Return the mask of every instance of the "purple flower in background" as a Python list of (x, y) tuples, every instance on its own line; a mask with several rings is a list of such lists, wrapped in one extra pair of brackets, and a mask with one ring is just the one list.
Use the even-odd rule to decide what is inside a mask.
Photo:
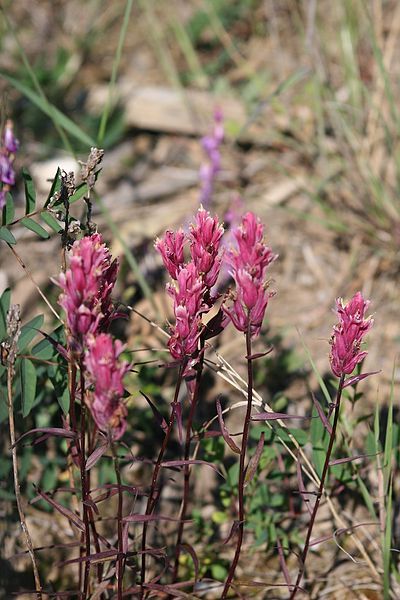
[(15, 154), (19, 148), (19, 142), (14, 135), (13, 128), (13, 123), (9, 118), (6, 122), (4, 131), (3, 136), (3, 145), (7, 152), (11, 154)]
[(57, 283), (63, 291), (59, 298), (59, 304), (65, 309), (67, 330), (71, 339), (71, 346), (73, 350), (81, 352), (83, 348), (83, 338), (88, 334), (96, 334), (107, 327), (111, 319), (114, 309), (111, 299), (111, 295), (116, 279), (118, 271), (118, 261), (112, 259), (109, 249), (105, 245), (100, 234), (96, 233), (75, 242), (72, 247), (69, 260), (69, 268), (59, 276)]
[(123, 400), (124, 389), (123, 378), (130, 368), (129, 362), (119, 360), (120, 355), (125, 348), (119, 340), (113, 341), (111, 335), (102, 333), (96, 336), (88, 335), (87, 340), (87, 351), (85, 357), (85, 366), (87, 370), (89, 381), (95, 387), (89, 395), (89, 406), (96, 425), (102, 431), (111, 433), (113, 439), (117, 440), (122, 436), (126, 429), (127, 410)]
[(6, 194), (15, 183), (15, 172), (13, 168), (14, 155), (19, 147), (19, 143), (13, 133), (13, 125), (11, 120), (7, 120), (3, 133), (1, 141), (0, 156), (0, 181), (2, 185), (0, 192), (0, 210), (4, 207), (6, 200)]
[(214, 186), (214, 181), (220, 169), (221, 161), (220, 146), (224, 138), (223, 115), (221, 109), (216, 109), (214, 113), (214, 128), (211, 134), (202, 138), (201, 143), (209, 161), (200, 167), (199, 177), (201, 182), (200, 203), (209, 209)]
[(357, 292), (346, 305), (340, 297), (336, 301), (336, 312), (340, 321), (334, 327), (330, 343), (331, 343), (330, 363), (333, 372), (337, 377), (341, 377), (346, 374), (351, 374), (356, 366), (366, 357), (368, 351), (360, 351), (362, 339), (372, 326), (373, 322), (372, 317), (364, 318), (365, 314), (370, 302), (364, 299), (361, 292)]
[(232, 232), (238, 247), (227, 252), (227, 262), (232, 268), (231, 274), (236, 284), (236, 291), (231, 296), (233, 303), (229, 308), (224, 302), (223, 309), (238, 330), (244, 332), (250, 331), (252, 337), (259, 334), (269, 299), (274, 294), (267, 289), (266, 272), (268, 267), (277, 257), (263, 241), (263, 226), (253, 213), (249, 212), (243, 216), (241, 225)]

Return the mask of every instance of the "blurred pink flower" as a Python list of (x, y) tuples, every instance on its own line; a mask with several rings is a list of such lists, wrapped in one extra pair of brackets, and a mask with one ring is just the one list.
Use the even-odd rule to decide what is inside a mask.
[(214, 286), (218, 277), (221, 265), (222, 259), (220, 251), (220, 245), (224, 230), (223, 226), (219, 224), (217, 216), (213, 217), (201, 206), (197, 212), (195, 224), (191, 224), (189, 229), (190, 251), (192, 259), (198, 274), (202, 279), (205, 286), (210, 289)]
[(231, 274), (236, 284), (236, 292), (230, 295), (234, 303), (228, 307), (224, 302), (223, 309), (238, 330), (245, 332), (249, 330), (252, 337), (259, 334), (269, 299), (273, 294), (267, 290), (266, 272), (268, 267), (277, 257), (263, 241), (263, 226), (252, 212), (248, 212), (243, 216), (241, 225), (232, 232), (237, 244), (237, 249), (230, 249), (227, 253), (227, 262), (232, 268)]
[(109, 250), (104, 243), (100, 234), (96, 233), (75, 242), (72, 247), (69, 259), (69, 267), (65, 273), (61, 273), (56, 282), (63, 291), (59, 298), (59, 304), (65, 309), (67, 330), (71, 338), (71, 345), (74, 351), (82, 351), (82, 344), (84, 336), (88, 334), (96, 334), (107, 327), (111, 319), (114, 308), (111, 299), (111, 293), (115, 283), (118, 271), (118, 260), (113, 261)]
[(176, 280), (180, 269), (184, 264), (184, 246), (186, 241), (184, 232), (181, 229), (175, 232), (168, 230), (165, 233), (162, 239), (157, 238), (154, 245), (157, 250), (161, 255), (165, 267), (172, 278)]
[(119, 439), (125, 433), (127, 410), (123, 400), (124, 389), (123, 378), (130, 368), (129, 362), (117, 360), (124, 348), (120, 340), (113, 341), (112, 336), (103, 332), (96, 336), (91, 335), (87, 336), (87, 351), (85, 357), (85, 364), (89, 381), (95, 387), (89, 395), (89, 407), (98, 428), (102, 431), (106, 432), (110, 431), (114, 440)]
[(373, 322), (372, 317), (364, 318), (365, 314), (370, 302), (364, 299), (361, 292), (357, 292), (346, 305), (340, 297), (336, 301), (336, 311), (340, 321), (334, 326), (330, 344), (331, 342), (330, 362), (333, 373), (338, 377), (352, 373), (354, 369), (367, 355), (367, 351), (360, 351), (362, 339), (372, 326)]

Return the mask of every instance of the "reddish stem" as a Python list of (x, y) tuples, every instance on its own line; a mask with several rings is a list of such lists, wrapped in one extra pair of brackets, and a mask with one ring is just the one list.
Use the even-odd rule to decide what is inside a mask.
[[(183, 373), (186, 366), (186, 362), (180, 366), (173, 400), (168, 424), (157, 460), (154, 468), (150, 490), (146, 507), (145, 515), (150, 515), (154, 510), (158, 495), (155, 494), (156, 486), (163, 458), (172, 433), (176, 414), (176, 407), (183, 378)], [(141, 548), (142, 555), (141, 560), (141, 583), (140, 600), (144, 598), (145, 589), (144, 588), (146, 569), (146, 546), (148, 523), (144, 520)]]
[(123, 594), (123, 530), (122, 526), (123, 504), (123, 496), (121, 476), (118, 458), (115, 447), (113, 442), (111, 440), (111, 448), (113, 457), (116, 476), (118, 487), (118, 511), (117, 515), (118, 531), (118, 557), (117, 580), (117, 596), (118, 600), (122, 600)]
[(325, 460), (321, 476), (320, 484), (318, 490), (315, 504), (311, 515), (304, 547), (303, 551), (300, 558), (300, 566), (297, 578), (289, 600), (294, 600), (299, 588), (305, 569), (305, 564), (309, 550), (311, 537), (316, 517), (324, 489), (325, 482), (328, 471), (330, 459), (332, 452), (335, 439), (339, 415), (341, 398), (343, 389), (344, 380), (345, 376), (343, 374), (340, 379), (336, 398), (333, 423)]
[[(189, 496), (190, 486), (190, 477), (191, 471), (190, 466), (187, 462), (184, 466), (184, 487), (180, 515), (180, 519), (175, 550), (175, 560), (172, 578), (172, 583), (175, 583), (177, 579), (179, 567), (179, 561), (181, 550), (181, 546)], [(185, 445), (184, 458), (185, 462), (190, 460), (190, 448), (192, 436), (192, 428), (194, 416), (196, 410), (198, 399), (201, 378), (202, 376), (204, 360), (204, 340), (201, 341), (200, 356), (197, 371), (195, 385), (191, 401), (190, 410), (187, 423)]]
[(89, 583), (90, 565), (89, 557), (91, 552), (90, 533), (89, 508), (87, 502), (89, 496), (88, 481), (85, 465), (86, 461), (85, 441), (86, 435), (86, 419), (85, 390), (84, 368), (83, 361), (81, 358), (80, 363), (80, 374), (81, 396), (81, 417), (80, 456), (80, 467), (83, 509), (83, 519), (85, 530), (85, 537), (86, 557), (84, 573), (83, 588), (83, 600), (86, 600), (88, 592)]
[(253, 394), (253, 374), (250, 325), (246, 334), (247, 370), (248, 375), (247, 390), (247, 407), (244, 424), (240, 456), (239, 467), (238, 498), (238, 518), (237, 541), (235, 555), (230, 567), (223, 591), (221, 596), (221, 600), (225, 599), (229, 591), (240, 556), (244, 533), (245, 510), (244, 503), (245, 465), (245, 460), (249, 433)]

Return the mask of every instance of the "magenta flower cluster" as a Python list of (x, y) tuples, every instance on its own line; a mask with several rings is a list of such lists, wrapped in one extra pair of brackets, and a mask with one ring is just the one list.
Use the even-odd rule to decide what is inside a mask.
[[(190, 225), (187, 235), (181, 229), (175, 232), (167, 231), (162, 239), (156, 239), (155, 246), (162, 258), (168, 272), (175, 283), (167, 285), (167, 291), (173, 300), (174, 313), (176, 322), (172, 327), (168, 347), (173, 358), (182, 362), (186, 361), (189, 369), (195, 362), (199, 339), (203, 329), (202, 316), (209, 311), (215, 302), (216, 297), (212, 295), (211, 290), (217, 280), (222, 261), (220, 245), (224, 230), (217, 217), (212, 217), (202, 206), (198, 211), (195, 219), (195, 223)], [(191, 260), (185, 264), (184, 252), (185, 246), (189, 246)]]
[(236, 242), (236, 248), (230, 249), (227, 253), (227, 261), (231, 268), (231, 274), (236, 284), (236, 290), (232, 297), (233, 302), (232, 306), (223, 305), (223, 309), (238, 330), (244, 332), (250, 332), (251, 336), (255, 336), (259, 334), (269, 299), (274, 293), (269, 291), (266, 276), (267, 268), (277, 257), (263, 241), (263, 226), (252, 212), (248, 212), (243, 216), (241, 225), (232, 232)]
[(118, 261), (113, 259), (100, 234), (96, 233), (78, 240), (73, 244), (69, 257), (69, 268), (59, 276), (57, 283), (62, 290), (58, 301), (66, 313), (66, 326), (69, 346), (74, 356), (85, 364), (89, 377), (89, 383), (94, 385), (94, 390), (88, 394), (91, 413), (99, 429), (111, 432), (113, 438), (117, 439), (124, 433), (126, 425), (126, 408), (122, 400), (123, 390), (122, 378), (130, 367), (127, 363), (117, 361), (123, 349), (119, 342), (114, 342), (111, 335), (106, 332), (114, 313), (114, 307), (111, 296), (118, 272)]
[(0, 211), (5, 204), (5, 200), (6, 192), (10, 190), (11, 187), (15, 185), (15, 173), (13, 165), (15, 154), (19, 148), (19, 141), (15, 138), (13, 130), (13, 124), (11, 120), (7, 120), (5, 126), (1, 142), (0, 153), (0, 181), (2, 185), (0, 192)]
[(214, 186), (215, 179), (221, 167), (221, 161), (220, 146), (224, 138), (223, 115), (221, 109), (216, 109), (214, 113), (214, 128), (211, 134), (204, 137), (201, 139), (202, 146), (207, 156), (208, 162), (203, 164), (200, 168), (199, 176), (201, 185), (200, 199), (200, 203), (209, 209)]
[(124, 392), (123, 378), (130, 368), (129, 362), (119, 360), (119, 356), (125, 348), (120, 341), (112, 339), (111, 335), (102, 332), (97, 336), (89, 335), (87, 339), (87, 352), (85, 356), (85, 365), (90, 381), (94, 387), (94, 391), (89, 397), (89, 403), (92, 415), (98, 428), (103, 431), (111, 430), (114, 439), (118, 439), (124, 434), (126, 427), (127, 408), (121, 400)]
[(361, 351), (360, 349), (363, 338), (373, 325), (373, 321), (372, 317), (365, 318), (365, 314), (370, 302), (365, 300), (360, 292), (357, 292), (346, 305), (340, 297), (336, 301), (336, 312), (340, 321), (334, 326), (330, 344), (331, 342), (330, 362), (333, 373), (339, 378), (347, 374), (351, 374), (355, 368), (367, 355), (367, 351)]
[(59, 303), (64, 309), (66, 314), (66, 323), (72, 349), (78, 352), (82, 351), (84, 338), (89, 334), (95, 334), (106, 328), (110, 320), (114, 309), (111, 300), (111, 292), (114, 286), (118, 271), (118, 260), (112, 261), (111, 255), (100, 234), (96, 233), (78, 240), (73, 244), (69, 258), (69, 267), (66, 272), (60, 275), (57, 283), (62, 288), (63, 292), (60, 296)]

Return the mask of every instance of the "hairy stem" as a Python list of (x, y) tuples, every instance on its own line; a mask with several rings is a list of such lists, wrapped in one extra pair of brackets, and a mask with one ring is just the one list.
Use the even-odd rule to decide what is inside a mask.
[(13, 414), (12, 392), (13, 365), (9, 365), (7, 371), (7, 388), (8, 410), (10, 437), (12, 457), (13, 469), (14, 487), (20, 523), (25, 539), (26, 544), (32, 564), (35, 584), (36, 596), (38, 600), (42, 600), (42, 590), (36, 558), (34, 553), (34, 549), (31, 536), (27, 525), (23, 508), (20, 487), (18, 472), (18, 465), (15, 432), (14, 413)]
[(124, 568), (123, 559), (123, 530), (122, 526), (123, 510), (123, 495), (121, 475), (118, 456), (113, 442), (111, 442), (111, 449), (113, 458), (114, 466), (118, 487), (118, 511), (117, 515), (118, 531), (118, 557), (117, 580), (117, 596), (118, 600), (122, 600), (123, 586), (123, 566)]
[[(146, 507), (145, 515), (151, 515), (156, 505), (158, 495), (155, 494), (156, 486), (163, 458), (167, 448), (168, 443), (170, 439), (175, 421), (177, 403), (183, 378), (183, 374), (186, 363), (181, 365), (179, 371), (169, 418), (169, 421), (154, 469), (152, 479), (150, 490)], [(142, 555), (141, 558), (141, 586), (140, 599), (143, 599), (145, 590), (144, 589), (146, 566), (146, 546), (148, 523), (144, 520), (141, 548)]]
[(229, 591), (240, 556), (244, 533), (245, 508), (244, 505), (244, 492), (245, 476), (246, 472), (245, 467), (245, 460), (249, 433), (253, 394), (253, 374), (250, 325), (246, 335), (247, 369), (248, 380), (247, 383), (247, 406), (244, 424), (240, 456), (239, 467), (238, 496), (238, 519), (237, 542), (234, 558), (231, 564), (222, 594), (221, 600), (225, 599)]
[(311, 515), (306, 538), (304, 548), (300, 558), (300, 566), (297, 578), (289, 600), (293, 600), (297, 594), (305, 569), (305, 564), (309, 550), (311, 537), (316, 517), (323, 493), (331, 456), (335, 439), (340, 409), (340, 405), (344, 381), (344, 375), (342, 375), (339, 382), (336, 398), (332, 428), (324, 464), (321, 476), (319, 488), (317, 494), (316, 501)]
[[(175, 559), (172, 579), (172, 583), (175, 583), (178, 575), (179, 565), (179, 561), (181, 550), (181, 546), (189, 496), (190, 484), (190, 476), (191, 470), (189, 464), (184, 464), (184, 485), (177, 539), (175, 550)], [(185, 461), (189, 461), (190, 457), (190, 448), (192, 436), (192, 428), (194, 416), (196, 410), (198, 399), (201, 377), (202, 377), (204, 358), (204, 340), (201, 341), (200, 356), (197, 371), (195, 385), (191, 401), (190, 410), (187, 423), (185, 444), (184, 459)]]

